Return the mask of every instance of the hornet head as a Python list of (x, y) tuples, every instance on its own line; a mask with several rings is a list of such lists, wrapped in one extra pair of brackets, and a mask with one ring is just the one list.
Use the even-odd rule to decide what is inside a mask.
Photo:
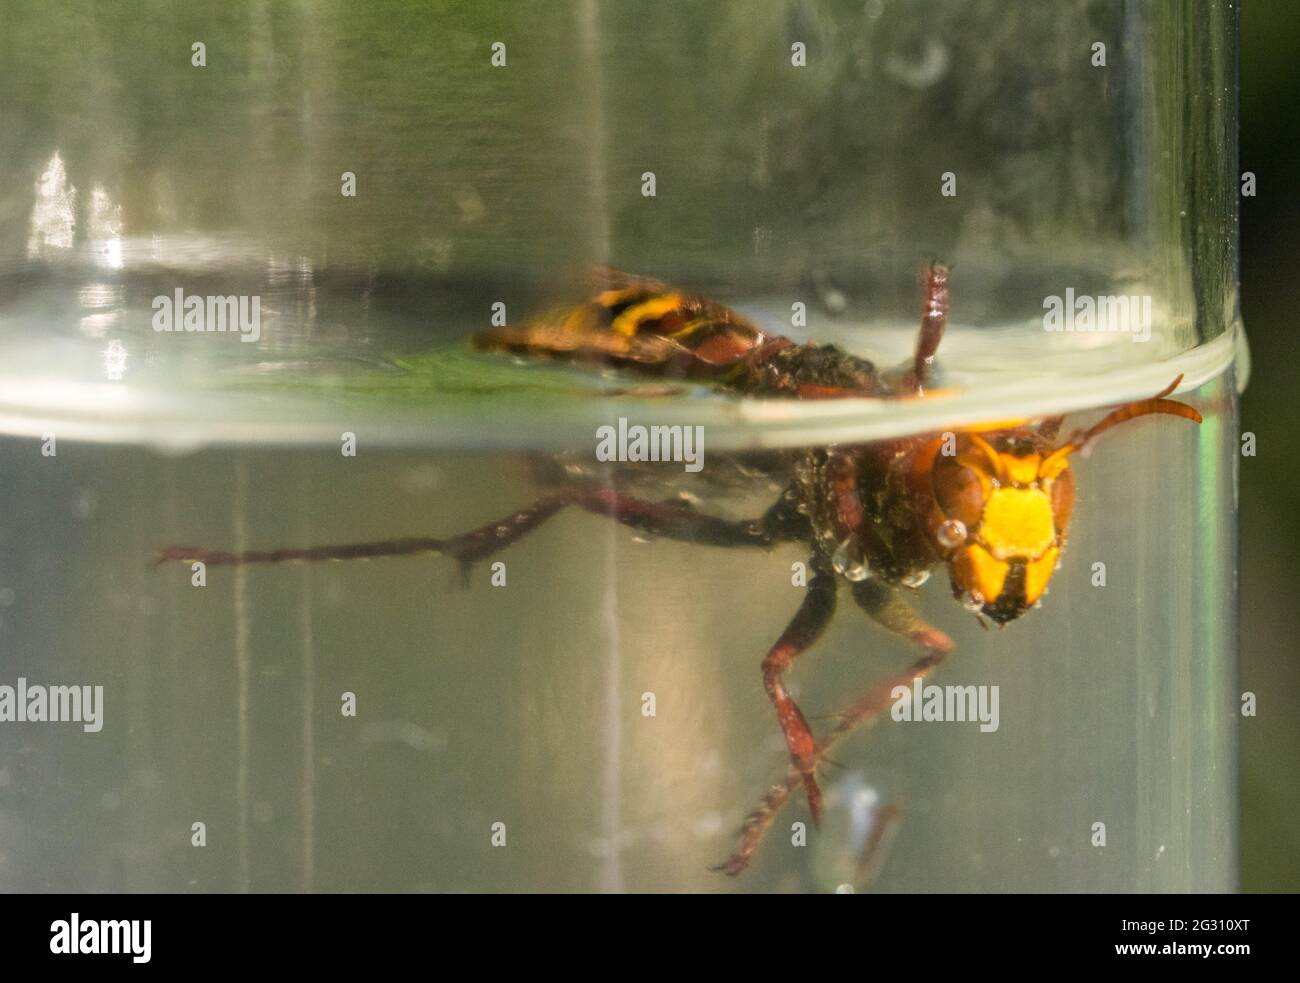
[(1018, 427), (995, 429), (976, 428), (957, 433), (936, 453), (930, 473), (936, 510), (932, 514), (931, 535), (936, 548), (947, 564), (955, 596), (972, 609), (1003, 625), (1021, 616), (1043, 596), (1060, 557), (1074, 503), (1074, 481), (1069, 459), (1107, 429), (1137, 417), (1152, 414), (1176, 415), (1200, 423), (1201, 415), (1185, 404), (1164, 398), (1176, 387), (1182, 376), (1154, 398), (1120, 406), (1089, 430), (1077, 432), (1057, 447), (1052, 440), (1059, 418), (1037, 429)]

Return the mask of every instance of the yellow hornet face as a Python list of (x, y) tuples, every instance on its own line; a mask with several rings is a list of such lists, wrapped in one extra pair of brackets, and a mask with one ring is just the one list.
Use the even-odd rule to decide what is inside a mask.
[(947, 561), (955, 595), (971, 608), (1002, 624), (1018, 618), (1043, 595), (1061, 553), (1073, 500), (1073, 482), (1066, 455), (1044, 453), (1044, 442), (1019, 432), (984, 435), (970, 433), (957, 434), (954, 454), (936, 456), (932, 472), (935, 497), (944, 518), (934, 537)]

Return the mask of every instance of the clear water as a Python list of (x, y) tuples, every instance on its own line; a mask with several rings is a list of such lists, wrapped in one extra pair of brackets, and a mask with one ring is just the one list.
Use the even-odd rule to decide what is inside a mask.
[[(1233, 685), (1236, 365), (1233, 6), (1215, 2), (925, 0), (780, 4), (559, 2), (185, 5), (150, 19), (107, 0), (91, 6), (8, 3), (0, 54), (0, 682), (104, 685), (104, 730), (0, 722), (0, 890), (624, 890), (1224, 889), (1234, 878)], [(1002, 631), (985, 631), (951, 599), (942, 572), (919, 592), (918, 605), (959, 644), (935, 682), (1000, 685), (1000, 727), (888, 723), (843, 743), (826, 775), (828, 822), (803, 848), (791, 845), (790, 824), (808, 819), (796, 796), (748, 872), (736, 881), (714, 872), (745, 813), (787, 764), (758, 665), (801, 597), (789, 580), (800, 549), (744, 554), (637, 537), (588, 514), (563, 514), (507, 553), (505, 588), (480, 569), (468, 587), (442, 557), (212, 571), (200, 590), (182, 567), (150, 567), (158, 546), (266, 547), (460, 532), (522, 507), (577, 465), (591, 471), (594, 428), (617, 419), (705, 427), (706, 470), (603, 473), (604, 482), (652, 497), (689, 493), (718, 514), (755, 516), (780, 493), (735, 457), (1066, 411), (1086, 419), (1103, 406), (1152, 395), (1178, 374), (1207, 421), (1143, 420), (1111, 433), (1084, 462), (1070, 548), (1043, 607)], [(467, 354), (462, 340), (504, 302), (511, 322), (572, 293), (574, 270), (601, 259), (701, 289), (788, 336), (836, 342), (890, 366), (911, 350), (917, 309), (916, 272), (927, 255), (953, 264), (953, 323), (941, 353), (941, 392), (913, 402), (763, 403)], [(790, 675), (807, 713), (827, 716), (913, 656), (844, 601), (830, 632)], [(1153, 297), (1153, 338), (1043, 333), (1043, 300), (1064, 290)], [(175, 292), (261, 297), (262, 340), (153, 332), (151, 301)], [(903, 808), (893, 845), (873, 885), (855, 878), (855, 802)], [(1106, 39), (1111, 61), (1100, 69), (1078, 39)], [(208, 46), (203, 68), (184, 57), (198, 38)], [(509, 47), (508, 68), (489, 62), (497, 39)], [(357, 716), (340, 714), (342, 693), (357, 694)]]
[[(1235, 388), (1222, 341), (1171, 361), (1127, 341), (1079, 349), (1064, 376), (1028, 332), (953, 329), (943, 353), (945, 395), (911, 404), (753, 404), (686, 389), (666, 395), (610, 394), (628, 381), (463, 354), (456, 342), (487, 319), (482, 293), (372, 295), (354, 283), (338, 290), (290, 267), (261, 291), (276, 321), (258, 346), (227, 336), (156, 335), (148, 326), (149, 280), (29, 284), (3, 304), (0, 469), (0, 680), (104, 685), (105, 725), (96, 735), (69, 724), (0, 724), (0, 890), (832, 890), (855, 879), (854, 801), (898, 802), (904, 814), (872, 890), (1228, 890), (1234, 883)], [(485, 564), (465, 587), (452, 561), (439, 557), (208, 570), (207, 587), (192, 588), (187, 568), (149, 564), (165, 543), (254, 548), (458, 533), (512, 512), (563, 480), (565, 463), (592, 469), (593, 425), (620, 416), (705, 425), (711, 463), (698, 478), (670, 464), (651, 474), (605, 471), (605, 482), (653, 498), (689, 491), (708, 512), (756, 517), (780, 488), (722, 464), (762, 448), (818, 446), (1058, 410), (1094, 419), (1096, 407), (1156, 392), (1181, 370), (1205, 424), (1155, 417), (1114, 430), (1076, 467), (1080, 486), (1070, 545), (1041, 608), (1003, 630), (985, 630), (952, 599), (942, 570), (917, 595), (920, 610), (959, 646), (932, 682), (1000, 686), (1000, 725), (885, 722), (842, 743), (823, 779), (831, 804), (824, 830), (794, 847), (790, 824), (809, 818), (800, 795), (785, 808), (749, 871), (735, 880), (708, 869), (730, 853), (741, 820), (788, 762), (758, 665), (801, 599), (790, 572), (805, 551), (737, 552), (638, 537), (596, 516), (566, 511), (505, 554), (507, 586), (493, 587)], [(904, 644), (871, 625), (845, 596), (829, 632), (789, 678), (814, 727), (914, 656)], [(806, 329), (891, 362), (910, 344), (912, 325), (846, 318)], [(760, 297), (738, 304), (780, 328), (777, 303)], [(340, 454), (341, 432), (358, 434), (357, 457)], [(207, 846), (192, 846), (192, 823), (206, 823)], [(341, 714), (342, 693), (356, 694), (356, 717)], [(57, 434), (57, 456), (41, 456), (45, 433)], [(1107, 587), (1092, 586), (1095, 562), (1106, 564)], [(1106, 846), (1092, 845), (1095, 822), (1106, 823)], [(505, 823), (506, 845), (491, 845), (496, 822)]]

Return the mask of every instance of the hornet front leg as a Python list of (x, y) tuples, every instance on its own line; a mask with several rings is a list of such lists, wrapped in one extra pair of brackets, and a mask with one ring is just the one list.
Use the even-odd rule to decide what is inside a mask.
[(815, 777), (817, 758), (816, 742), (802, 712), (784, 687), (783, 676), (795, 659), (818, 639), (832, 618), (836, 605), (837, 581), (834, 573), (825, 567), (824, 561), (815, 558), (811, 563), (816, 571), (801, 606), (781, 636), (766, 656), (762, 665), (764, 686), (776, 709), (790, 757), (806, 792), (809, 807), (814, 824), (820, 824), (822, 809), (822, 796)]
[[(892, 633), (910, 641), (921, 653), (908, 667), (874, 686), (839, 715), (839, 724), (812, 750), (812, 768), (841, 740), (856, 730), (876, 723), (890, 706), (894, 689), (900, 685), (910, 687), (914, 679), (930, 675), (953, 649), (953, 642), (944, 632), (926, 623), (898, 591), (870, 579), (853, 584), (854, 600), (871, 619)], [(744, 821), (739, 845), (727, 861), (715, 868), (733, 876), (748, 868), (756, 850), (781, 809), (800, 785), (805, 783), (805, 769), (795, 764), (780, 783), (772, 788)]]

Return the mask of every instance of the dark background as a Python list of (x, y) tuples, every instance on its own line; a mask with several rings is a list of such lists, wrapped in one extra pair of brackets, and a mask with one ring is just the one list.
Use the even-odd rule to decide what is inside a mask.
[(1296, 289), (1300, 259), (1300, 206), (1296, 182), (1300, 140), (1300, 69), (1300, 12), (1292, 0), (1245, 0), (1241, 17), (1241, 169), (1257, 174), (1257, 197), (1241, 199), (1241, 304), (1252, 355), (1252, 376), (1243, 401), (1242, 428), (1257, 435), (1257, 455), (1241, 461), (1241, 686), (1258, 697), (1258, 716), (1243, 719), (1241, 733), (1242, 887), (1251, 891), (1300, 891), (1300, 674), (1297, 670), (1297, 573), (1300, 569), (1300, 439), (1296, 409), (1297, 346)]

